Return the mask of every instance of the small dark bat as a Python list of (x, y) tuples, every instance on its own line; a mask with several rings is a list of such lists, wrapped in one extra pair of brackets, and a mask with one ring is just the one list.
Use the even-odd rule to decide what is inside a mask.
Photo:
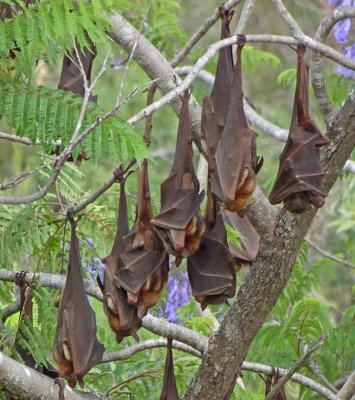
[(188, 110), (188, 105), (189, 95), (187, 91), (183, 94), (183, 101), (179, 119), (179, 125), (174, 159), (171, 171), (169, 176), (161, 185), (161, 212), (151, 220), (158, 234), (163, 241), (164, 245), (168, 252), (177, 257), (178, 261), (192, 254), (198, 249), (201, 237), (205, 228), (199, 208), (204, 196), (204, 190), (199, 194), (199, 182), (196, 176), (192, 159), (193, 155), (192, 144), (190, 137), (190, 122)]
[(225, 209), (233, 212), (237, 212), (240, 217), (243, 217), (245, 213), (245, 208), (256, 186), (256, 175), (260, 169), (263, 161), (259, 160), (256, 154), (256, 133), (249, 129), (247, 121), (244, 113), (243, 104), (242, 76), (241, 65), (241, 52), (246, 40), (244, 35), (238, 35), (237, 50), (237, 61), (233, 71), (233, 79), (231, 85), (230, 98), (227, 117), (223, 132), (219, 141), (213, 162), (211, 179), (212, 191), (222, 203)]
[(163, 386), (162, 392), (159, 400), (179, 400), (175, 377), (174, 372), (173, 358), (172, 349), (172, 339), (167, 338), (167, 354), (166, 358), (164, 375)]
[[(90, 49), (86, 48), (82, 51), (79, 47), (77, 42), (76, 45), (80, 59), (80, 61), (74, 49), (69, 55), (70, 56), (64, 55), (60, 79), (58, 86), (58, 89), (67, 90), (84, 97), (85, 92), (84, 81), (80, 68), (80, 62), (81, 62), (87, 82), (90, 86), (90, 82), (92, 66), (93, 61), (97, 54), (95, 46), (86, 33), (86, 37), (90, 45)], [(97, 102), (97, 96), (90, 95), (89, 100), (95, 103)]]
[(318, 208), (322, 207), (325, 201), (327, 194), (322, 183), (322, 178), (324, 174), (320, 161), (319, 151), (319, 147), (331, 143), (321, 133), (309, 115), (309, 68), (304, 59), (305, 47), (300, 45), (297, 48), (298, 59), (297, 72), (297, 81), (292, 118), (289, 134), (286, 144), (283, 151), (280, 156), (280, 161), (279, 168), (275, 183), (270, 194), (269, 199), (271, 204), (276, 204), (283, 201), (286, 209), (293, 213), (302, 213), (311, 208), (312, 204)]
[(116, 334), (116, 339), (119, 344), (125, 336), (131, 335), (139, 342), (137, 331), (141, 326), (141, 322), (137, 315), (137, 309), (128, 303), (127, 297), (127, 293), (125, 289), (117, 285), (115, 278), (117, 272), (119, 257), (123, 250), (123, 237), (129, 233), (129, 229), (126, 198), (124, 186), (126, 181), (122, 180), (120, 186), (120, 196), (118, 217), (117, 224), (117, 230), (112, 250), (110, 254), (101, 261), (105, 264), (104, 275), (104, 283), (97, 277), (98, 284), (103, 294), (103, 303), (104, 311), (108, 318), (109, 324), (111, 328)]
[(137, 307), (138, 318), (142, 318), (145, 314), (147, 309), (155, 305), (159, 300), (168, 278), (169, 264), (169, 259), (168, 254), (156, 233), (151, 222), (152, 212), (149, 188), (147, 159), (144, 159), (141, 168), (137, 169), (138, 181), (138, 204), (135, 222), (130, 233), (123, 238), (123, 251), (119, 258), (118, 268), (116, 274), (116, 283), (127, 291), (128, 303)]
[(243, 237), (238, 239), (240, 243), (241, 248), (234, 244), (229, 243), (229, 248), (231, 253), (234, 258), (235, 266), (236, 271), (240, 270), (242, 266), (249, 266), (253, 262), (257, 255), (259, 251), (259, 236), (255, 229), (246, 216), (242, 218), (236, 214), (228, 211), (223, 211), (223, 217), (224, 221), (231, 227), (240, 233)]
[(206, 227), (206, 231), (202, 237), (199, 249), (187, 259), (187, 270), (193, 296), (201, 305), (202, 311), (206, 308), (208, 304), (220, 304), (225, 302), (229, 298), (234, 296), (236, 287), (236, 281), (234, 265), (227, 241), (227, 235), (222, 216), (215, 197), (208, 186), (206, 211), (205, 215)]
[[(218, 143), (224, 128), (226, 121), (233, 77), (233, 61), (232, 46), (228, 46), (220, 49), (218, 59), (214, 84), (210, 96), (206, 96), (203, 100), (201, 122), (201, 132), (207, 144), (207, 152), (210, 159), (214, 158)], [(234, 13), (234, 10), (225, 10), (223, 5), (219, 7), (219, 11), (222, 23), (221, 28), (221, 40), (227, 38), (231, 37), (229, 25)]]
[(84, 387), (83, 376), (96, 364), (100, 361), (104, 352), (104, 347), (98, 340), (96, 336), (96, 325), (95, 314), (90, 305), (85, 291), (79, 249), (79, 242), (75, 232), (76, 224), (73, 219), (70, 219), (71, 225), (71, 242), (70, 246), (67, 279), (60, 300), (57, 326), (53, 346), (53, 357), (56, 362), (60, 373), (68, 382), (71, 387), (75, 387), (77, 380), (81, 387)]

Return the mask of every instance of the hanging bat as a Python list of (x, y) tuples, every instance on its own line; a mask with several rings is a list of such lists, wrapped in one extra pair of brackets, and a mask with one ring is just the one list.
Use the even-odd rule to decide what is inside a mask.
[[(214, 84), (210, 96), (206, 96), (203, 100), (201, 119), (201, 132), (206, 142), (208, 155), (211, 161), (215, 154), (219, 140), (223, 131), (226, 121), (233, 77), (233, 62), (232, 45), (219, 50), (218, 60)], [(227, 38), (231, 37), (229, 25), (234, 13), (234, 10), (226, 10), (223, 5), (219, 7), (219, 13), (222, 21), (221, 30), (221, 40)]]
[(192, 145), (190, 137), (190, 122), (188, 108), (189, 93), (186, 91), (183, 96), (182, 106), (179, 118), (179, 123), (175, 153), (173, 164), (170, 174), (166, 180), (161, 183), (161, 210), (159, 214), (152, 219), (152, 221), (158, 234), (163, 241), (165, 247), (168, 252), (177, 257), (177, 263), (181, 262), (181, 258), (186, 257), (192, 254), (198, 249), (201, 237), (205, 229), (202, 217), (199, 208), (204, 196), (204, 190), (199, 194), (199, 182), (195, 174), (192, 157), (193, 156)]
[(123, 237), (129, 233), (129, 229), (126, 198), (125, 191), (125, 180), (122, 180), (120, 186), (120, 196), (116, 235), (111, 253), (101, 261), (105, 264), (104, 275), (104, 283), (97, 277), (98, 284), (103, 294), (103, 303), (104, 311), (108, 318), (109, 324), (111, 328), (116, 334), (116, 339), (119, 344), (125, 336), (132, 335), (138, 343), (139, 339), (136, 333), (141, 326), (141, 321), (137, 315), (137, 309), (128, 303), (127, 297), (127, 293), (125, 289), (117, 285), (115, 278), (117, 271), (119, 257), (123, 250)]
[(245, 208), (256, 186), (256, 175), (261, 168), (262, 162), (256, 155), (256, 133), (249, 129), (247, 121), (244, 113), (243, 104), (242, 76), (241, 67), (241, 52), (246, 40), (244, 35), (238, 35), (237, 50), (237, 61), (233, 71), (233, 79), (231, 85), (231, 91), (227, 117), (223, 132), (219, 141), (215, 155), (211, 177), (212, 191), (222, 203), (225, 209), (233, 212), (237, 212), (240, 217), (243, 217), (245, 213)]
[(100, 361), (104, 352), (104, 347), (98, 340), (96, 336), (96, 325), (95, 314), (89, 304), (84, 286), (82, 269), (79, 250), (79, 242), (75, 232), (76, 223), (71, 217), (71, 239), (67, 278), (59, 303), (59, 310), (57, 326), (53, 346), (53, 355), (60, 373), (68, 382), (71, 387), (75, 387), (77, 380), (81, 387), (84, 387), (83, 376), (96, 364)]
[(118, 266), (116, 274), (116, 281), (117, 285), (124, 288), (127, 292), (127, 299), (129, 304), (134, 306), (138, 309), (137, 313), (139, 320), (144, 316), (148, 308), (152, 307), (159, 301), (163, 289), (168, 279), (169, 263), (168, 254), (156, 233), (151, 222), (152, 212), (149, 188), (147, 159), (144, 159), (141, 168), (137, 169), (138, 181), (138, 204), (135, 222), (130, 233), (123, 238), (123, 251), (119, 258)]
[(253, 262), (257, 255), (259, 251), (259, 241), (260, 237), (253, 226), (250, 222), (247, 216), (240, 218), (237, 214), (227, 211), (223, 211), (223, 217), (224, 221), (231, 227), (240, 233), (243, 237), (238, 239), (240, 243), (241, 248), (234, 244), (229, 243), (229, 249), (234, 259), (236, 271), (240, 270), (242, 266), (249, 266)]
[[(90, 48), (86, 48), (81, 51), (77, 42), (76, 45), (80, 59), (78, 58), (77, 54), (74, 50), (69, 54), (64, 56), (58, 89), (68, 90), (83, 97), (85, 93), (84, 82), (84, 78), (79, 67), (81, 62), (86, 81), (90, 84), (92, 65), (93, 61), (97, 54), (95, 46), (86, 33), (86, 38), (89, 42)], [(89, 100), (95, 103), (97, 102), (97, 96), (90, 95)]]
[(320, 161), (319, 148), (330, 143), (321, 133), (309, 115), (309, 68), (304, 59), (305, 47), (300, 45), (297, 48), (298, 59), (297, 72), (297, 81), (291, 125), (288, 138), (284, 149), (280, 156), (280, 161), (279, 168), (275, 183), (270, 194), (269, 199), (271, 204), (276, 204), (283, 201), (286, 209), (292, 213), (302, 213), (311, 208), (312, 204), (318, 208), (322, 207), (325, 201), (327, 194), (322, 183), (322, 178), (324, 174)]
[(187, 270), (193, 296), (201, 305), (202, 311), (206, 308), (208, 304), (219, 304), (224, 303), (226, 299), (234, 296), (236, 287), (236, 281), (234, 265), (227, 241), (227, 235), (222, 216), (215, 197), (211, 191), (209, 183), (208, 187), (206, 211), (205, 215), (206, 231), (202, 237), (199, 249), (187, 259)]
[(166, 358), (164, 376), (163, 387), (161, 395), (159, 400), (179, 400), (175, 377), (174, 372), (173, 358), (172, 349), (172, 339), (167, 338), (167, 354)]

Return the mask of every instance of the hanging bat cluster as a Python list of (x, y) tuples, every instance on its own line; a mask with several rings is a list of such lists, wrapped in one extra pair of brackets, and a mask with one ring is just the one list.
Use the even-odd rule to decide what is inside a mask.
[(137, 331), (141, 326), (141, 321), (138, 317), (136, 308), (128, 303), (127, 292), (124, 288), (119, 286), (116, 281), (116, 276), (118, 268), (118, 262), (123, 250), (123, 237), (129, 234), (129, 229), (126, 198), (125, 191), (125, 179), (120, 182), (120, 196), (116, 235), (111, 253), (101, 261), (105, 264), (104, 275), (104, 283), (97, 277), (98, 284), (103, 294), (103, 303), (104, 311), (108, 318), (109, 324), (111, 328), (116, 334), (116, 338), (118, 343), (122, 341), (124, 337), (131, 335), (138, 341)]
[(128, 303), (137, 307), (137, 314), (140, 319), (146, 314), (147, 309), (155, 305), (159, 300), (168, 278), (169, 264), (168, 254), (164, 248), (163, 244), (154, 230), (151, 220), (153, 215), (149, 190), (148, 171), (148, 166), (147, 161), (145, 158), (141, 167), (137, 170), (138, 178), (138, 205), (136, 215), (136, 219), (130, 233), (123, 238), (122, 243), (123, 250), (119, 258), (116, 276), (116, 283), (127, 291)]
[[(138, 341), (137, 332), (148, 309), (158, 303), (168, 278), (170, 254), (176, 257), (176, 266), (187, 257), (187, 271), (193, 295), (204, 310), (208, 304), (222, 304), (235, 295), (236, 285), (235, 272), (252, 263), (259, 250), (259, 236), (245, 214), (245, 209), (256, 186), (256, 176), (264, 161), (256, 153), (256, 133), (249, 128), (243, 108), (241, 56), (246, 36), (238, 35), (235, 66), (231, 46), (220, 49), (215, 81), (211, 94), (203, 99), (201, 131), (206, 143), (208, 166), (207, 200), (204, 217), (199, 210), (205, 193), (201, 189), (194, 169), (188, 105), (190, 96), (188, 90), (183, 93), (174, 159), (169, 176), (161, 183), (161, 209), (159, 215), (153, 216), (149, 185), (147, 160), (137, 169), (138, 185), (138, 200), (135, 222), (129, 229), (124, 179), (120, 177), (120, 196), (117, 229), (111, 253), (101, 261), (105, 264), (103, 283), (98, 277), (97, 282), (103, 294), (104, 311), (119, 344), (126, 336), (132, 336)], [(308, 82), (308, 67), (304, 60), (305, 47), (298, 46), (297, 84), (290, 132), (285, 148), (280, 157), (280, 166), (274, 187), (270, 195), (270, 202), (274, 204), (283, 201), (286, 208), (293, 213), (305, 212), (313, 205), (322, 207), (326, 195), (322, 182), (323, 172), (319, 157), (319, 147), (330, 142), (322, 135), (309, 115)], [(60, 301), (57, 331), (55, 337), (53, 354), (61, 374), (74, 386), (77, 380), (82, 387), (84, 374), (101, 359), (104, 349), (97, 339), (95, 318), (85, 294), (77, 238), (75, 234), (75, 221), (71, 219), (72, 229), (67, 281)], [(169, 340), (163, 389), (160, 400), (177, 400), (178, 396), (173, 370), (171, 339)], [(77, 83), (77, 71), (72, 80), (70, 59), (64, 61), (61, 79), (62, 86), (77, 93), (82, 94), (82, 81)], [(230, 37), (229, 24), (234, 13), (219, 7), (222, 22), (221, 39)], [(226, 224), (241, 233), (240, 246), (227, 242)], [(84, 54), (81, 60), (89, 80), (92, 60), (95, 55), (95, 50)]]
[(60, 373), (68, 382), (71, 387), (75, 387), (77, 381), (81, 387), (84, 387), (83, 376), (96, 364), (100, 361), (104, 352), (104, 347), (98, 340), (96, 336), (96, 325), (95, 314), (90, 305), (85, 291), (79, 249), (79, 242), (75, 232), (76, 222), (71, 217), (71, 241), (70, 245), (68, 269), (66, 282), (60, 299), (57, 326), (53, 346), (53, 357), (56, 362)]
[(156, 231), (162, 240), (167, 251), (171, 254), (177, 257), (177, 264), (180, 264), (182, 258), (190, 256), (199, 248), (201, 237), (204, 233), (205, 227), (199, 207), (204, 197), (204, 191), (199, 193), (200, 185), (195, 173), (192, 159), (193, 155), (192, 145), (190, 134), (191, 129), (188, 109), (189, 93), (186, 91), (183, 96), (182, 106), (179, 118), (179, 123), (175, 153), (173, 164), (170, 174), (166, 180), (161, 183), (161, 210), (159, 214), (152, 219)]
[(329, 144), (329, 142), (321, 133), (309, 115), (309, 68), (304, 60), (305, 46), (299, 45), (297, 49), (298, 60), (297, 69), (297, 81), (291, 125), (288, 138), (284, 149), (280, 156), (280, 161), (279, 168), (275, 183), (270, 194), (269, 199), (271, 204), (276, 204), (283, 201), (286, 209), (293, 213), (302, 213), (311, 208), (312, 204), (318, 208), (322, 207), (325, 201), (326, 193), (322, 181), (324, 173), (320, 162), (319, 147)]

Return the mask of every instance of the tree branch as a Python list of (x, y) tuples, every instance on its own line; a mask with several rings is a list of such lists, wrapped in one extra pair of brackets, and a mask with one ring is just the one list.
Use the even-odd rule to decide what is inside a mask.
[(354, 370), (343, 386), (341, 390), (339, 391), (337, 395), (340, 400), (352, 400), (355, 393), (355, 370)]
[(341, 259), (322, 249), (316, 244), (307, 237), (305, 237), (304, 240), (309, 246), (321, 254), (325, 257), (330, 259), (336, 262), (344, 265), (351, 268), (355, 268), (355, 265), (348, 261), (343, 259)]
[[(320, 53), (312, 50), (310, 60), (310, 68), (311, 80), (314, 91), (319, 107), (320, 111), (328, 128), (330, 124), (335, 111), (329, 98), (324, 78), (322, 65), (323, 57)], [(314, 37), (315, 40), (319, 42), (324, 42), (334, 25), (342, 19), (350, 17), (355, 17), (355, 7), (346, 7), (342, 9), (336, 9), (330, 14), (325, 17), (320, 24)]]
[(235, 34), (235, 36), (239, 34), (244, 34), (247, 22), (251, 16), (254, 9), (255, 0), (246, 0), (243, 7), (236, 29)]
[[(116, 361), (128, 359), (138, 352), (150, 349), (161, 347), (167, 347), (167, 339), (151, 339), (133, 345), (123, 350), (108, 353), (104, 353), (101, 363), (111, 362)], [(174, 349), (182, 351), (197, 357), (201, 357), (201, 353), (193, 348), (175, 340), (173, 340), (172, 345)]]
[[(173, 68), (180, 64), (186, 57), (195, 44), (201, 39), (216, 22), (219, 18), (220, 14), (217, 7), (214, 12), (204, 23), (192, 36), (184, 47), (171, 62), (171, 65)], [(230, 10), (239, 4), (242, 0), (229, 0), (222, 5), (225, 10)]]
[[(58, 396), (59, 386), (55, 384), (54, 380), (40, 373), (33, 369), (23, 365), (9, 357), (8, 357), (2, 352), (0, 352), (0, 388), (6, 390), (20, 399), (47, 400), (58, 400)], [(67, 386), (65, 386), (64, 395), (66, 400), (79, 400), (98, 399), (101, 397), (92, 393), (88, 394), (75, 391)]]
[(292, 376), (301, 365), (306, 361), (309, 356), (323, 344), (329, 335), (326, 334), (321, 337), (309, 347), (307, 351), (299, 358), (293, 366), (278, 382), (273, 389), (266, 395), (265, 400), (271, 400), (276, 397), (282, 388), (284, 387), (288, 380), (290, 380)]

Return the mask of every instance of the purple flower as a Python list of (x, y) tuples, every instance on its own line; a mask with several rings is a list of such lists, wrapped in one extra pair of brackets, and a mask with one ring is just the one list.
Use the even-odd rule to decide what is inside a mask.
[(349, 18), (343, 20), (338, 22), (334, 27), (334, 37), (338, 42), (340, 44), (344, 44), (346, 41), (350, 31), (351, 27), (351, 22)]
[(101, 259), (97, 258), (91, 258), (91, 263), (87, 265), (86, 264), (86, 269), (89, 273), (93, 281), (96, 282), (96, 276), (98, 275), (102, 281), (103, 279), (103, 271), (105, 267), (105, 266), (101, 261)]
[(92, 249), (96, 250), (96, 248), (94, 244), (92, 239), (88, 238), (86, 238), (86, 240), (89, 245)]
[(189, 283), (187, 273), (180, 272), (174, 275), (172, 274), (169, 275), (167, 286), (167, 294), (168, 292), (167, 300), (165, 304), (165, 308), (164, 315), (167, 317), (168, 321), (180, 324), (182, 325), (182, 318), (178, 319), (178, 312), (179, 308), (183, 306), (190, 301), (192, 297)]
[(118, 71), (123, 68), (125, 61), (122, 57), (122, 52), (119, 52), (121, 53), (117, 56), (115, 56), (115, 58), (111, 65), (112, 66), (114, 70)]
[[(348, 69), (342, 66), (339, 66), (337, 70), (337, 72), (341, 74), (346, 78), (355, 78), (355, 71)], [(344, 54), (346, 56), (351, 59), (355, 59), (355, 43), (353, 43), (353, 45), (345, 47)]]

